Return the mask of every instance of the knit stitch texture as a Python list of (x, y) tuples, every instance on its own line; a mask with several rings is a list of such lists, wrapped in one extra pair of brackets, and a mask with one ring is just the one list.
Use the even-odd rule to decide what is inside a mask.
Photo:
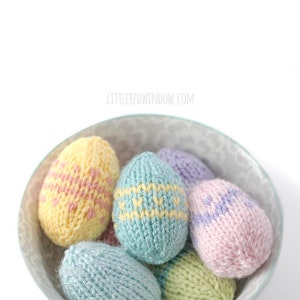
[(210, 181), (206, 181), (200, 184), (191, 191), (188, 198), (190, 213), (190, 226), (193, 245), (204, 262), (217, 276), (233, 278), (241, 278), (249, 275), (256, 271), (267, 259), (271, 252), (273, 237), (271, 223), (263, 209), (259, 207), (257, 203), (236, 186), (229, 182), (219, 179), (215, 179)]
[(184, 246), (187, 237), (188, 229), (188, 211), (186, 195), (180, 177), (174, 172), (170, 166), (158, 158), (154, 153), (148, 152), (144, 152), (131, 160), (122, 171), (114, 193), (113, 218), (115, 226), (116, 235), (122, 246), (126, 248), (129, 253), (139, 260), (152, 264), (161, 264), (173, 258)]
[(163, 265), (153, 267), (153, 271), (160, 285), (162, 292), (162, 299), (169, 300), (232, 300), (234, 296), (236, 285), (234, 280), (232, 279), (221, 278), (214, 275), (204, 264), (200, 259), (195, 251), (192, 247), (187, 245), (175, 258)]
[(205, 180), (209, 180), (215, 178), (213, 172), (207, 167), (208, 166), (195, 156), (191, 154), (184, 151), (179, 150), (170, 148), (161, 148), (157, 153), (158, 157), (168, 163), (174, 170), (178, 174), (179, 174), (185, 187), (187, 193), (195, 186), (201, 182)]
[(119, 163), (114, 151), (111, 147), (108, 142), (97, 136), (78, 139), (63, 149), (56, 160), (52, 164), (43, 184), (39, 197), (38, 214), (39, 220), (42, 228), (46, 234), (55, 244), (65, 247), (80, 241), (95, 239), (104, 231), (111, 217), (114, 187), (119, 176)]
[(64, 293), (68, 300), (85, 300), (89, 299), (118, 300), (159, 300), (161, 292), (157, 281), (150, 271), (131, 257), (120, 247), (114, 247), (98, 242), (82, 242), (72, 246), (66, 251), (59, 270), (59, 277)]

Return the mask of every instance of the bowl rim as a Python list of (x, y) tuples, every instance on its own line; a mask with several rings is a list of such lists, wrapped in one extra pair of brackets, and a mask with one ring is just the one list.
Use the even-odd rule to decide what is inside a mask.
[[(24, 204), (25, 200), (25, 193), (28, 185), (32, 179), (34, 175), (41, 166), (46, 158), (54, 151), (64, 143), (68, 140), (72, 139), (75, 136), (93, 127), (97, 127), (98, 125), (107, 123), (114, 120), (118, 120), (125, 119), (133, 117), (135, 118), (140, 117), (152, 117), (169, 118), (195, 124), (216, 132), (217, 134), (221, 135), (230, 141), (238, 146), (244, 153), (248, 155), (252, 162), (261, 172), (268, 182), (274, 194), (274, 196), (280, 217), (279, 228), (280, 232), (277, 251), (269, 268), (264, 280), (258, 288), (254, 292), (251, 298), (253, 300), (260, 294), (270, 280), (273, 275), (278, 263), (282, 248), (284, 227), (284, 218), (282, 205), (273, 183), (268, 173), (264, 169), (258, 161), (247, 149), (234, 139), (218, 129), (211, 126), (195, 120), (184, 117), (173, 115), (154, 113), (134, 113), (130, 114), (126, 114), (120, 115), (114, 117), (103, 119), (103, 120), (85, 127), (69, 136), (59, 143), (48, 152), (40, 161), (31, 174), (28, 180), (23, 193), (19, 207), (19, 211), (17, 223), (18, 225), (18, 233), (19, 249), (22, 255), (24, 261), (30, 274), (32, 275), (31, 271), (29, 267), (21, 245), (21, 235), (19, 227), (21, 210)], [(37, 286), (40, 288), (39, 284), (34, 280)]]

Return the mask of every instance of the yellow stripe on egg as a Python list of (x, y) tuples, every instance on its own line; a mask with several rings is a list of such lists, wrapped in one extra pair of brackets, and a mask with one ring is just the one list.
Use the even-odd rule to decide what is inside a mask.
[(132, 186), (128, 188), (120, 189), (121, 188), (115, 190), (114, 197), (117, 198), (132, 194), (133, 193), (138, 193), (142, 191), (147, 192), (147, 193), (151, 191), (158, 192), (162, 191), (167, 192), (177, 192), (184, 195), (185, 193), (184, 189), (176, 184), (153, 184), (155, 183), (145, 184), (143, 183), (137, 186)]
[(178, 220), (182, 220), (187, 221), (188, 219), (188, 215), (185, 211), (179, 210), (173, 210), (167, 211), (169, 210), (164, 210), (160, 211), (156, 209), (150, 210), (146, 210), (146, 209), (140, 212), (136, 211), (121, 213), (119, 215), (119, 220), (123, 221), (128, 220), (140, 219), (147, 218), (152, 218), (156, 217), (160, 219), (166, 218), (170, 219), (174, 218)]

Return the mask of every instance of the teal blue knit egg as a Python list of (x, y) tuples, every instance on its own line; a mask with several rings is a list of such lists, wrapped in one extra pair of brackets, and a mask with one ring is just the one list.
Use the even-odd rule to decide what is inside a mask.
[(71, 246), (66, 251), (59, 270), (59, 279), (67, 300), (99, 299), (130, 300), (160, 300), (160, 288), (156, 279), (149, 270), (129, 255), (121, 247), (114, 247), (98, 242), (82, 242)]
[(153, 153), (149, 152), (145, 152), (133, 158), (126, 166), (125, 166), (117, 183), (114, 194), (113, 217), (115, 227), (116, 235), (121, 244), (131, 255), (139, 260), (152, 264), (161, 264), (173, 258), (184, 247), (188, 232), (188, 213), (187, 200), (182, 181), (169, 165), (160, 159)]

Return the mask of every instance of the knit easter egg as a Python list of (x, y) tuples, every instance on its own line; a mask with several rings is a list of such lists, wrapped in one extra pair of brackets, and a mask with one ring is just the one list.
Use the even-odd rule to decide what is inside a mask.
[(132, 255), (139, 260), (152, 264), (161, 264), (173, 258), (184, 246), (188, 232), (188, 212), (186, 195), (180, 177), (174, 172), (170, 166), (158, 158), (154, 153), (148, 152), (144, 152), (132, 159), (125, 167), (122, 171), (114, 193), (113, 218), (115, 226), (116, 235), (122, 246)]
[(53, 162), (44, 180), (39, 196), (38, 215), (41, 226), (45, 233), (55, 244), (65, 247), (80, 241), (96, 239), (104, 231), (111, 218), (114, 186), (119, 176), (119, 163), (114, 151), (107, 141), (97, 136), (93, 136), (78, 139), (66, 147)]
[(207, 165), (194, 155), (180, 150), (169, 148), (162, 148), (157, 152), (157, 156), (169, 164), (177, 174), (179, 174), (181, 178), (187, 192), (192, 188), (201, 182), (205, 180), (210, 180), (215, 178), (213, 172), (209, 169)]
[(159, 300), (161, 292), (157, 280), (149, 270), (130, 256), (121, 247), (114, 247), (98, 242), (82, 242), (71, 246), (65, 253), (59, 271), (59, 277), (61, 285), (67, 299), (70, 300), (94, 299), (135, 300)]
[(162, 299), (167, 300), (192, 300), (190, 299), (205, 300), (211, 299), (218, 300), (232, 300), (234, 297), (236, 286), (235, 280), (231, 279), (218, 277), (209, 270), (200, 259), (193, 248), (187, 246), (174, 258), (165, 264), (153, 267), (152, 270), (160, 285), (162, 293)]
[(195, 248), (207, 267), (213, 271), (217, 276), (235, 278), (240, 278), (248, 276), (254, 272), (266, 261), (270, 254), (273, 238), (272, 227), (270, 221), (264, 211), (253, 199), (232, 183), (219, 179), (215, 179), (210, 181), (206, 181), (200, 184), (191, 191), (188, 198), (190, 213), (190, 221), (191, 237)]

